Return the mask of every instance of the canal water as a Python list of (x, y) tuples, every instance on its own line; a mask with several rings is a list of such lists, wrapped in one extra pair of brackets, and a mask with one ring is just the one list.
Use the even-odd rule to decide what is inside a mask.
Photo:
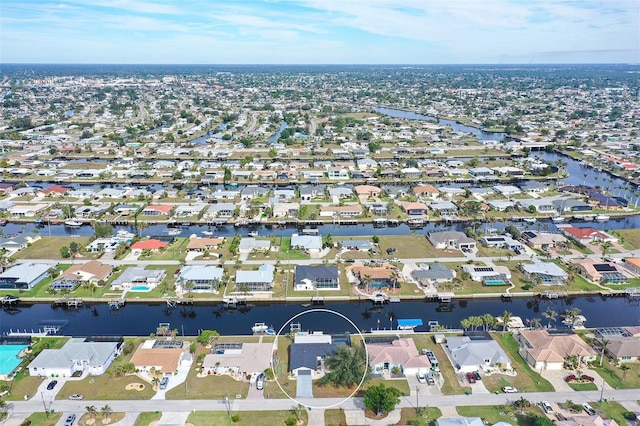
[[(520, 299), (505, 301), (494, 299), (470, 300), (457, 300), (449, 304), (421, 301), (406, 301), (376, 307), (370, 301), (335, 303), (318, 306), (296, 303), (258, 304), (237, 310), (225, 310), (223, 304), (179, 306), (170, 310), (164, 303), (150, 304), (140, 304), (130, 303), (119, 310), (110, 310), (106, 302), (77, 309), (57, 308), (48, 304), (21, 305), (15, 310), (0, 310), (0, 330), (3, 334), (13, 330), (36, 330), (46, 325), (56, 324), (63, 325), (61, 331), (65, 335), (146, 335), (154, 331), (160, 322), (167, 322), (182, 334), (197, 335), (200, 329), (214, 329), (223, 334), (242, 335), (251, 334), (251, 327), (258, 322), (263, 322), (277, 330), (284, 326), (288, 330), (291, 318), (297, 314), (318, 308), (339, 312), (348, 318), (361, 330), (397, 328), (397, 319), (421, 318), (425, 326), (418, 327), (415, 331), (427, 331), (428, 321), (433, 321), (450, 328), (460, 328), (460, 320), (471, 316), (489, 313), (495, 316), (501, 316), (505, 310), (525, 320), (539, 318), (545, 326), (549, 322), (541, 315), (549, 308), (561, 313), (570, 308), (578, 308), (587, 319), (586, 326), (594, 327), (640, 325), (640, 301), (617, 297), (604, 298), (593, 296), (550, 300)], [(301, 316), (297, 320), (305, 330), (319, 329), (334, 333), (353, 331), (347, 322), (338, 316), (326, 313), (314, 313)], [(562, 325), (558, 316), (557, 327)]]

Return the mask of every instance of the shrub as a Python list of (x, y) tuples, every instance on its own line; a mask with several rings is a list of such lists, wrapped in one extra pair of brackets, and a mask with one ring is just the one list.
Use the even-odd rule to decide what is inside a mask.
[(297, 424), (297, 420), (295, 417), (291, 417), (287, 419), (286, 418), (285, 422), (284, 422), (286, 426), (294, 426)]
[(231, 417), (232, 422), (235, 423), (239, 422), (240, 420), (240, 416), (237, 414)]
[(625, 419), (630, 421), (634, 421), (638, 418), (637, 417), (635, 413), (630, 411), (627, 411), (622, 414)]
[(565, 382), (571, 382), (575, 380), (576, 378), (576, 376), (574, 375), (569, 375), (565, 377)]
[(596, 380), (592, 377), (587, 375), (582, 375), (581, 378), (583, 380), (591, 382), (593, 382)]

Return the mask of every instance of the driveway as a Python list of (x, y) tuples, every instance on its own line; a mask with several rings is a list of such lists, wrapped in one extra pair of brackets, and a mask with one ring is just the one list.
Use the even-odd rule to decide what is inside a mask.
[[(165, 398), (166, 392), (182, 384), (186, 381), (188, 373), (191, 367), (192, 366), (183, 366), (178, 366), (177, 374), (173, 376), (169, 377), (169, 381), (167, 385), (166, 389), (158, 389), (155, 395), (150, 399), (157, 400), (164, 400)], [(187, 388), (185, 388), (185, 392), (189, 392)]]

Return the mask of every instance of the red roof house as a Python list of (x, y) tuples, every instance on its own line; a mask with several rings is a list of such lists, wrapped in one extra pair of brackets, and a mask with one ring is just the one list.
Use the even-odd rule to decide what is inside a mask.
[(166, 242), (155, 239), (149, 239), (147, 240), (139, 241), (135, 243), (131, 246), (132, 250), (157, 250), (168, 246), (168, 243)]

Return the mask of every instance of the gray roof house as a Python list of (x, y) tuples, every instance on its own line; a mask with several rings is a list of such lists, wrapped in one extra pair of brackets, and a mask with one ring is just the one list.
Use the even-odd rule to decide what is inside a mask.
[(468, 237), (464, 233), (457, 231), (435, 231), (427, 233), (427, 237), (436, 249), (476, 249), (476, 241)]
[(436, 426), (484, 426), (483, 420), (479, 417), (458, 417), (460, 418), (436, 419)]
[(368, 251), (374, 248), (374, 246), (372, 242), (368, 240), (337, 240), (338, 244), (343, 248), (353, 250)]
[(23, 289), (27, 290), (33, 288), (35, 285), (48, 276), (48, 271), (55, 265), (46, 263), (23, 263), (12, 267), (0, 274), (0, 288), (11, 289)]
[(258, 268), (258, 270), (252, 271), (245, 271), (239, 270), (236, 272), (235, 285), (235, 291), (270, 291), (273, 285), (275, 269), (273, 265), (265, 263)]
[(338, 269), (334, 266), (297, 265), (295, 270), (294, 289), (297, 290), (336, 290), (340, 288), (339, 279), (339, 274)]
[(149, 289), (157, 286), (164, 278), (166, 274), (164, 270), (160, 269), (146, 269), (142, 267), (128, 267), (122, 274), (111, 283), (112, 289), (130, 289), (136, 286), (145, 286)]
[(411, 276), (422, 285), (431, 281), (435, 281), (439, 283), (453, 280), (456, 275), (455, 271), (451, 270), (445, 265), (441, 263), (434, 263), (429, 265), (423, 264), (419, 265), (421, 269), (417, 269), (411, 272)]
[(334, 354), (340, 344), (332, 343), (294, 343), (290, 345), (289, 366), (289, 371), (297, 376), (301, 370), (307, 370), (313, 372), (320, 371), (320, 372), (324, 371), (324, 362), (327, 357)]
[(44, 349), (28, 366), (30, 376), (45, 377), (58, 376), (63, 377), (71, 377), (74, 372), (79, 371), (86, 372), (90, 375), (100, 375), (104, 373), (118, 354), (120, 353), (120, 347), (122, 343), (122, 339), (113, 339), (116, 341), (88, 341), (84, 338), (71, 338), (61, 349)]
[(176, 284), (180, 285), (183, 291), (212, 292), (217, 293), (220, 284), (222, 284), (223, 274), (223, 268), (216, 266), (190, 265), (182, 268), (178, 277), (176, 280)]
[(238, 248), (241, 253), (249, 253), (253, 251), (268, 251), (272, 243), (268, 240), (260, 240), (250, 237), (246, 238), (242, 238), (239, 244)]
[(291, 239), (291, 248), (296, 249), (303, 250), (312, 253), (312, 252), (319, 253), (322, 248), (322, 237), (318, 235), (296, 234), (292, 234)]
[(539, 262), (531, 264), (521, 264), (520, 267), (526, 276), (529, 278), (537, 277), (541, 280), (541, 284), (554, 285), (561, 284), (565, 284), (568, 276), (567, 272), (566, 272), (556, 264), (552, 262)]
[(468, 372), (480, 370), (491, 370), (500, 366), (507, 369), (511, 369), (511, 362), (507, 355), (497, 342), (489, 339), (485, 340), (473, 340), (467, 336), (454, 336), (447, 338), (446, 348), (455, 367), (460, 372)]

